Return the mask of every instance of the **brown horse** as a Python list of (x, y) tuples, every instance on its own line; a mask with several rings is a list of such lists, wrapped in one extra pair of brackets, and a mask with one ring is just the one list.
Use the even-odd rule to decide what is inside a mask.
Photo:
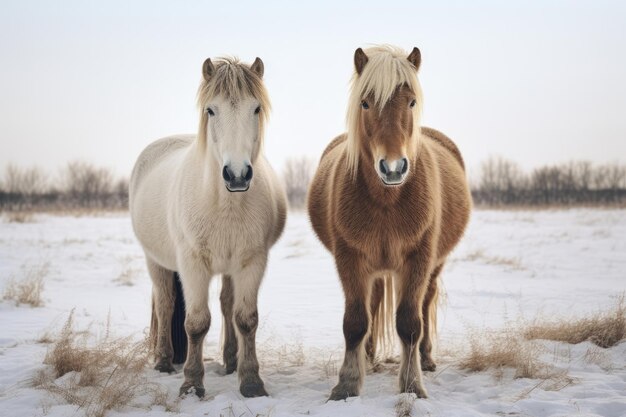
[(315, 233), (334, 256), (345, 296), (345, 311), (343, 325), (346, 347), (344, 362), (330, 399), (337, 400), (359, 395), (365, 371), (365, 354), (374, 359), (377, 342), (389, 331), (395, 310), (395, 326), (401, 341), (400, 391), (415, 393), (424, 399), (427, 395), (421, 376), (422, 370), (435, 370), (432, 354), (432, 340), (436, 327), (436, 303), (438, 291), (438, 278), (447, 256), (459, 241), (469, 220), (471, 200), (461, 155), (454, 143), (440, 132), (420, 126), (422, 92), (416, 75), (422, 58), (417, 47), (408, 55), (395, 47), (379, 46), (367, 50), (357, 49), (354, 58), (355, 69), (348, 112), (348, 132), (334, 139), (324, 152), (309, 192), (308, 211)]

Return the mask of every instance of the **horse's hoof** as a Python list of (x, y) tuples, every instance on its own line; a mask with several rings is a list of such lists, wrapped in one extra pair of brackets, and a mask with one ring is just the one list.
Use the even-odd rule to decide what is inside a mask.
[(224, 367), (225, 369), (225, 375), (228, 375), (234, 373), (237, 369), (237, 362), (235, 361), (236, 362), (225, 363)]
[(154, 369), (160, 372), (165, 373), (175, 373), (176, 371), (171, 362), (172, 361), (166, 360), (161, 360), (155, 365)]
[(240, 391), (243, 396), (247, 398), (260, 397), (264, 396), (268, 396), (268, 394), (264, 388), (263, 382), (249, 382), (247, 383), (243, 382), (240, 386)]
[(339, 384), (334, 387), (328, 400), (329, 401), (336, 401), (345, 400), (349, 397), (354, 397), (359, 395), (359, 391), (348, 389), (340, 384)]
[(436, 369), (436, 363), (431, 359), (423, 359), (421, 362), (421, 367), (422, 371), (429, 372), (434, 372)]
[(182, 384), (182, 385), (179, 391), (179, 396), (182, 397), (186, 395), (191, 393), (193, 391), (199, 398), (203, 398), (205, 394), (205, 389), (203, 385), (197, 384), (192, 383), (194, 382), (187, 381)]
[(418, 384), (413, 383), (408, 387), (403, 390), (402, 389), (402, 393), (413, 393), (419, 398), (425, 399), (428, 398), (427, 391), (423, 387), (416, 385)]

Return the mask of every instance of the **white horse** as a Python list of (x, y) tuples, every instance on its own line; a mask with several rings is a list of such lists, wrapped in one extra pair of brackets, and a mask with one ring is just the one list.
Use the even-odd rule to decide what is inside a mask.
[(264, 126), (270, 108), (268, 96), (262, 80), (264, 65), (258, 57), (250, 67), (235, 59), (223, 58), (214, 63), (208, 58), (203, 65), (203, 79), (197, 94), (201, 114), (198, 136), (172, 136), (155, 141), (142, 152), (133, 170), (130, 186), (130, 210), (134, 231), (145, 252), (148, 269), (153, 282), (153, 306), (156, 369), (165, 372), (173, 372), (171, 328), (175, 297), (174, 284), (174, 271), (178, 272), (182, 285), (186, 307), (184, 326), (188, 339), (187, 358), (184, 365), (185, 380), (180, 389), (180, 395), (193, 391), (200, 397), (204, 396), (202, 350), (203, 340), (210, 326), (211, 317), (208, 305), (208, 288), (212, 277), (221, 273), (223, 282), (221, 300), (224, 323), (223, 355), (227, 374), (238, 370), (241, 393), (247, 397), (267, 395), (260, 375), (255, 346), (255, 336), (258, 322), (257, 301), (258, 290), (265, 271), (269, 250), (282, 233), (286, 218), (286, 200), (283, 187), (262, 153)]

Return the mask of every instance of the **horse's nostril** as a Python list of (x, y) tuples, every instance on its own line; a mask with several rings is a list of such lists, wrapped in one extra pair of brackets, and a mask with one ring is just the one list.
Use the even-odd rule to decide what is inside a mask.
[(229, 182), (233, 180), (234, 179), (234, 175), (233, 173), (227, 165), (223, 167), (222, 175), (225, 181)]
[(385, 160), (381, 159), (379, 163), (379, 168), (381, 173), (385, 175), (387, 175), (389, 171), (389, 168)]
[(406, 158), (402, 158), (402, 166), (400, 170), (401, 172), (401, 174), (405, 174), (408, 170), (408, 161)]
[(253, 175), (253, 171), (252, 166), (248, 165), (247, 166), (247, 170), (244, 176), (244, 178), (246, 181), (250, 181), (252, 179)]

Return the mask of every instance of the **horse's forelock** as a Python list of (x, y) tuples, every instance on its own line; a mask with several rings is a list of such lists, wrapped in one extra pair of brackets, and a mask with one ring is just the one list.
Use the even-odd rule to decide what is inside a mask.
[(197, 101), (201, 116), (198, 137), (201, 143), (205, 143), (206, 133), (206, 127), (208, 118), (205, 107), (212, 98), (222, 96), (236, 105), (244, 99), (253, 96), (260, 104), (259, 138), (263, 138), (265, 124), (269, 116), (271, 105), (267, 91), (261, 78), (247, 65), (232, 57), (222, 57), (213, 61), (215, 69), (209, 80), (203, 79), (198, 90)]

